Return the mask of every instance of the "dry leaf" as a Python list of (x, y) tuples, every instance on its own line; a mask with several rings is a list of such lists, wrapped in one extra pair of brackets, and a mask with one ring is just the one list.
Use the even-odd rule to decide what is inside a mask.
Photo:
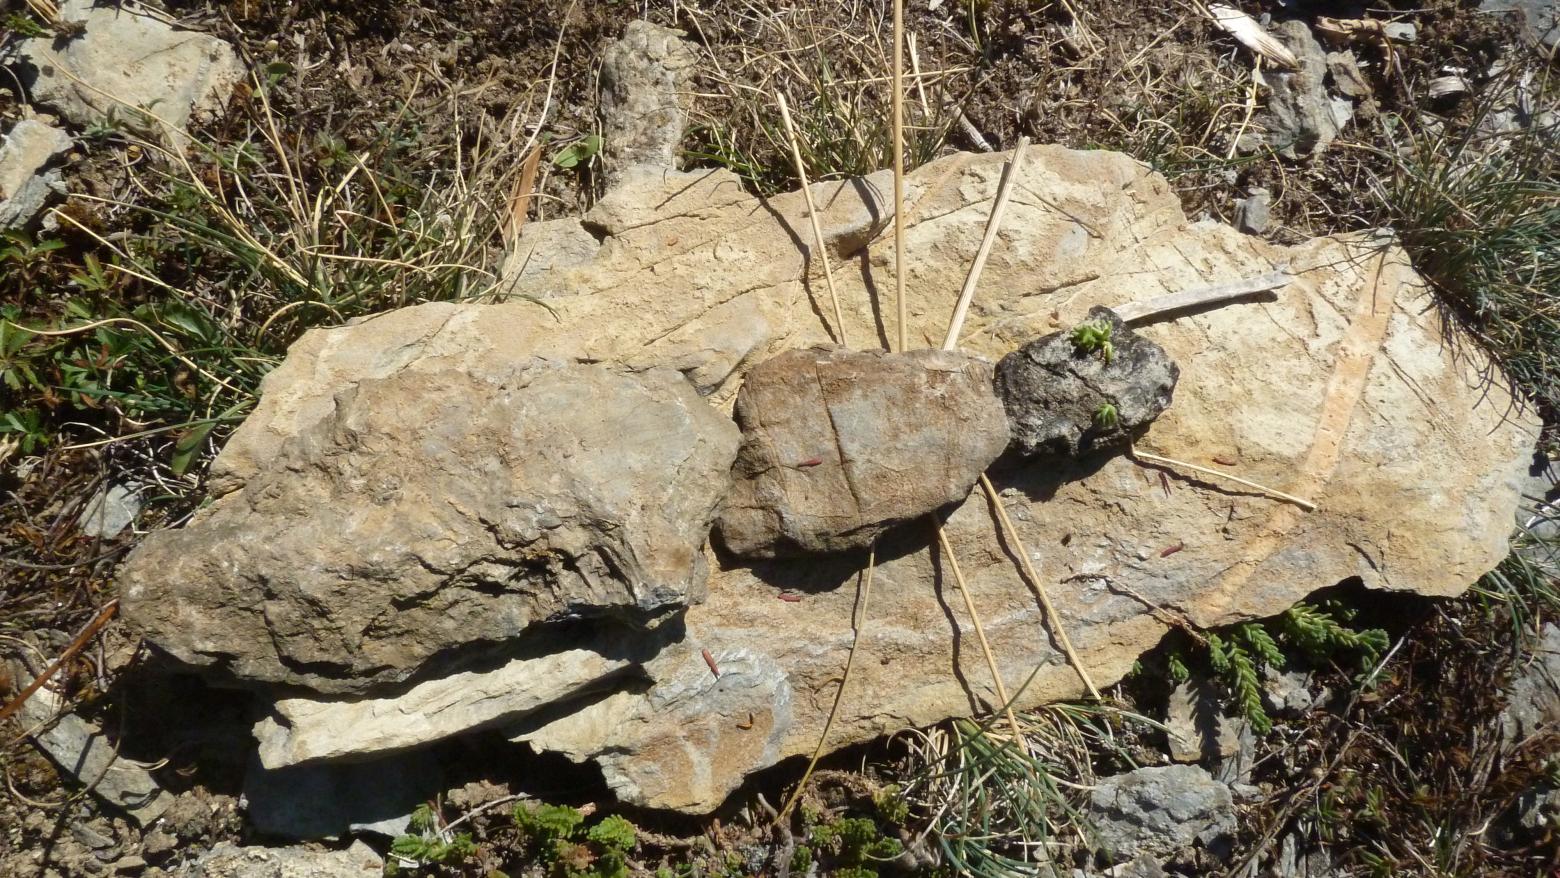
[(1298, 61), (1292, 52), (1278, 40), (1267, 32), (1257, 21), (1234, 7), (1221, 4), (1211, 4), (1206, 8), (1215, 23), (1245, 46), (1278, 66), (1288, 69), (1298, 69)]
[(527, 220), (529, 205), (534, 191), (541, 153), (541, 146), (539, 143), (524, 159), (519, 177), (508, 199), (508, 211), (501, 228), (501, 236), (507, 248), (517, 239), (520, 231)]

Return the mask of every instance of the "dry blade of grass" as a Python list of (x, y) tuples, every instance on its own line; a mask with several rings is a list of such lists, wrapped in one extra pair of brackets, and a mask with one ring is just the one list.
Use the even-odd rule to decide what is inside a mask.
[(808, 180), (800, 146), (791, 117), (787, 100), (782, 92), (777, 92), (775, 96), (792, 150), (797, 174), (808, 212), (808, 217), (813, 234), (816, 257), (821, 263), (827, 288), (835, 318), (837, 335), (835, 339), (839, 344), (849, 347), (845, 324), (822, 231)]
[(897, 351), (908, 351), (908, 324), (906, 300), (907, 267), (905, 263), (904, 180), (903, 56), (904, 44), (903, 0), (893, 0), (892, 132), (895, 271), (895, 307), (897, 323)]
[(778, 824), (785, 819), (798, 803), (826, 747), (828, 737), (838, 713), (859, 649), (862, 630), (865, 626), (876, 562), (875, 546), (869, 552), (868, 562), (864, 573), (858, 580), (858, 592), (852, 620), (853, 635), (845, 666), (828, 715), (818, 741), (803, 774), (785, 803), (775, 816), (773, 822)]

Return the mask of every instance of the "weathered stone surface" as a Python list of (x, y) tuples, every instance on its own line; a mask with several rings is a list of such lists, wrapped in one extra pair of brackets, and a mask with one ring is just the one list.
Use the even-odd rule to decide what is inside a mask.
[(20, 40), (10, 57), (26, 91), (34, 103), (49, 107), (77, 126), (118, 123), (151, 137), (183, 131), (193, 117), (219, 112), (245, 71), (230, 45), (207, 34), (178, 30), (155, 17), (117, 5), (95, 5), (94, 0), (65, 0), (58, 5), (63, 20), (84, 25), (81, 35), (62, 40), (52, 35)]
[(1290, 19), (1273, 24), (1273, 32), (1296, 56), (1299, 67), (1293, 71), (1264, 71), (1263, 76), (1270, 90), (1265, 111), (1257, 117), (1262, 130), (1261, 141), (1285, 158), (1299, 159), (1322, 153), (1326, 150), (1352, 116), (1351, 101), (1330, 96), (1325, 85), (1329, 68), (1327, 55), (1302, 19)]
[[(1296, 279), (1272, 301), (1244, 303), (1137, 327), (1183, 367), (1174, 402), (1137, 443), (1142, 450), (1220, 468), (1317, 502), (1313, 513), (1231, 485), (1110, 456), (995, 469), (992, 477), (1082, 660), (1100, 686), (1118, 679), (1166, 630), (1147, 603), (1171, 608), (1206, 627), (1276, 614), (1316, 589), (1356, 576), (1369, 588), (1457, 595), (1502, 558), (1538, 422), (1501, 385), (1482, 382), (1489, 365), (1464, 337), (1449, 335), (1401, 250), (1370, 236), (1347, 236), (1282, 247), (1214, 222), (1189, 224), (1165, 180), (1122, 155), (1034, 146), (1017, 175), (1015, 193), (963, 333), (963, 348), (994, 361), (1037, 335), (1076, 324), (1096, 305), (1112, 306), (1288, 267)], [(581, 221), (604, 239), (596, 261), (511, 282), (512, 301), (490, 305), (429, 304), (304, 336), (265, 381), (263, 398), (217, 459), (216, 476), (223, 491), (262, 481), (284, 449), (334, 415), (336, 395), (403, 370), (458, 369), (481, 375), (507, 352), (683, 372), (715, 407), (730, 406), (751, 366), (781, 352), (833, 341), (819, 314), (830, 314), (818, 264), (808, 261), (806, 209), (798, 192), (759, 202), (722, 170), (624, 184)], [(606, 730), (597, 737), (519, 731), (577, 757), (611, 761), (621, 796), (640, 805), (711, 810), (748, 772), (815, 747), (850, 646), (859, 559), (844, 556), (726, 567), (714, 556), (707, 598), (685, 611), (685, 635), (616, 695), (583, 699), (565, 721)], [(858, 659), (829, 742), (842, 745), (991, 705), (996, 698), (946, 562), (912, 534), (880, 551)], [(907, 179), (908, 337), (928, 346), (939, 340), (982, 234), (1005, 156), (959, 154), (922, 166)], [(1038, 669), (1023, 704), (1075, 697), (1085, 690), (1050, 639), (1036, 596), (1023, 584), (978, 492), (949, 515), (945, 528), (1010, 688)], [(872, 237), (891, 218), (888, 175), (814, 186), (830, 253), (846, 260), (835, 272), (850, 344), (865, 348), (893, 336), (892, 236)], [(733, 656), (790, 693), (762, 711), (742, 687), (691, 688), (706, 648), (719, 666)], [(605, 721), (615, 715), (653, 717), (663, 678), (678, 684), (699, 724)]]
[[(512, 722), (554, 702), (580, 696), (608, 684), (612, 676), (633, 665), (632, 654), (620, 649), (614, 657), (591, 649), (569, 648), (552, 653), (509, 661), (496, 670), (460, 672), (419, 683), (403, 694), (378, 698), (347, 699), (283, 698), (274, 703), (275, 716), (262, 719), (255, 728), (261, 762), (268, 770), (311, 761), (399, 751), (462, 733)], [(617, 632), (618, 645), (632, 645), (634, 641)]]
[(1271, 194), (1264, 188), (1255, 188), (1248, 197), (1238, 202), (1235, 207), (1234, 224), (1237, 229), (1247, 234), (1259, 235), (1267, 231), (1271, 218), (1270, 212)]
[(1188, 681), (1177, 686), (1169, 695), (1165, 723), (1169, 755), (1175, 761), (1188, 763), (1205, 762), (1211, 764), (1237, 754), (1240, 747), (1239, 722), (1223, 716), (1223, 701), (1206, 681)]
[(86, 536), (104, 539), (112, 539), (116, 537), (134, 522), (142, 507), (138, 483), (113, 483), (102, 486), (88, 501), (77, 520), (77, 525)]
[(1507, 692), (1507, 704), (1500, 716), (1500, 726), (1508, 747), (1514, 747), (1546, 728), (1560, 728), (1560, 626), (1546, 622), (1533, 649), (1531, 661), (1516, 674)]
[(1551, 50), (1560, 45), (1560, 4), (1555, 0), (1482, 0), (1479, 7), (1483, 12), (1516, 12), (1520, 18), (1523, 26), (1523, 37), (1542, 51)]
[(1013, 448), (1026, 455), (1079, 456), (1127, 444), (1161, 414), (1170, 403), (1179, 374), (1178, 367), (1160, 346), (1131, 330), (1107, 307), (1094, 307), (1085, 321), (1109, 327), (1113, 352), (1082, 350), (1073, 342), (1070, 331), (1056, 332), (1032, 341), (1002, 359), (996, 368), (995, 389), (1007, 411)]
[[(703, 402), (680, 375), (663, 369), (633, 375), (607, 367), (536, 361), (519, 345), (487, 352), (479, 370), (426, 360), (344, 390), (325, 403), (324, 418), (284, 444), (263, 475), (215, 503), (185, 528), (154, 534), (137, 548), (122, 571), (124, 616), (158, 646), (183, 661), (243, 680), (301, 685), (326, 693), (364, 692), (376, 684), (405, 680), (429, 661), (494, 646), (547, 622), (594, 617), (647, 626), (702, 593), (707, 565), (701, 551), (716, 504), (724, 494), (739, 435), (733, 423)], [(393, 362), (406, 352), (384, 349), (379, 354)]]
[(1098, 781), (1090, 794), (1088, 818), (1102, 846), (1119, 859), (1127, 859), (1144, 852), (1166, 854), (1182, 851), (1197, 843), (1207, 846), (1231, 835), (1235, 829), (1233, 801), (1228, 787), (1197, 766), (1174, 765), (1144, 768)]
[(978, 478), (1007, 446), (1007, 420), (993, 391), (989, 362), (965, 354), (933, 350), (892, 353), (820, 347), (784, 353), (752, 368), (736, 401), (734, 414), (745, 435), (734, 471), (734, 484), (717, 521), (723, 546), (742, 557), (765, 558), (866, 549), (890, 528), (964, 499)]
[[(95, 725), (72, 713), (64, 712), (64, 700), (45, 685), (21, 705), (16, 714), (17, 721), (37, 746), (59, 766), (63, 773), (90, 787), (95, 796), (123, 812), (141, 825), (150, 824), (167, 810), (173, 799), (146, 770), (130, 760), (120, 758), (115, 744)], [(31, 676), (18, 661), (0, 664), (0, 670), (9, 670), (10, 676), (24, 686), (31, 682)]]
[(346, 850), (336, 851), (288, 847), (239, 846), (225, 840), (174, 874), (179, 878), (377, 878), (384, 873), (384, 860), (362, 841), (356, 842)]
[(59, 187), (61, 178), (59, 171), (47, 167), (58, 156), (71, 148), (72, 140), (66, 132), (34, 119), (23, 119), (13, 125), (0, 145), (0, 229), (21, 228), (27, 226), (36, 218)]
[(600, 111), (603, 123), (603, 150), (610, 175), (618, 175), (635, 166), (650, 170), (674, 170), (676, 156), (692, 105), (692, 80), (698, 56), (680, 32), (638, 19), (627, 25), (623, 37), (608, 46), (602, 58)]

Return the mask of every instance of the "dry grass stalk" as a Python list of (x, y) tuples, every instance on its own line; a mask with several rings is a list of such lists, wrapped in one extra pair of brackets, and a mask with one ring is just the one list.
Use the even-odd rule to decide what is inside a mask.
[(845, 325), (821, 226), (817, 214), (817, 210), (811, 191), (800, 146), (785, 95), (781, 92), (776, 92), (776, 97), (787, 136), (790, 144), (798, 178), (808, 211), (808, 216), (813, 234), (816, 256), (822, 265), (824, 277), (834, 314), (837, 330), (836, 342), (849, 347)]
[(91, 640), (117, 613), (119, 600), (115, 599), (108, 602), (56, 659), (40, 672), (33, 681), (9, 702), (0, 708), (0, 721), (4, 720), (17, 710), (61, 668), (86, 646)]
[(906, 303), (906, 276), (904, 226), (904, 130), (903, 107), (903, 69), (904, 41), (903, 0), (893, 0), (892, 130), (895, 264), (896, 315), (897, 321), (897, 350), (902, 351), (908, 350), (908, 333)]
[(981, 618), (977, 611), (956, 557), (948, 540), (942, 522), (934, 519), (937, 540), (942, 552), (947, 560), (958, 590), (969, 614), (983, 655), (993, 678), (996, 693), (1013, 734), (1015, 744), (1023, 749), (1028, 745), (1014, 713), (1011, 699), (1003, 682), (1001, 674), (985, 634)]
[(1134, 458), (1167, 466), (1187, 469), (1247, 487), (1277, 499), (1294, 504), (1307, 511), (1315, 511), (1316, 506), (1313, 502), (1228, 473), (1200, 466), (1195, 464), (1142, 451), (1134, 446), (1129, 452)]
[(1266, 31), (1255, 19), (1235, 8), (1224, 4), (1211, 4), (1205, 8), (1215, 24), (1253, 52), (1288, 70), (1298, 69), (1298, 61), (1293, 53), (1282, 43)]
[(958, 345), (958, 338), (967, 315), (978, 280), (988, 259), (1004, 216), (1016, 175), (1029, 141), (1027, 137), (1021, 137), (1001, 177), (993, 207), (988, 219), (983, 238), (960, 293), (942, 345), (943, 350), (955, 350)]
[(853, 636), (845, 667), (818, 742), (802, 777), (774, 819), (775, 824), (781, 822), (797, 804), (825, 748), (828, 736), (838, 712), (858, 651), (869, 603), (875, 567), (875, 545), (869, 552), (868, 562), (864, 575), (860, 578), (857, 599), (852, 619)]
[(1033, 586), (1040, 601), (1048, 624), (1067, 658), (1094, 699), (1103, 700), (1099, 691), (1074, 647), (1045, 589), (1042, 581), (1033, 567), (1027, 552), (1016, 528), (1007, 514), (999, 493), (986, 475), (981, 474), (980, 482), (999, 525), (1007, 539), (1011, 542), (1023, 572)]

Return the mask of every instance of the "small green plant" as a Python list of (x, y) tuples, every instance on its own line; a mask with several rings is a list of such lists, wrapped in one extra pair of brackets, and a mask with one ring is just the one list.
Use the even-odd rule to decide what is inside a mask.
[(571, 170), (587, 164), (599, 153), (603, 145), (602, 138), (596, 134), (591, 134), (559, 149), (553, 156), (551, 160), (556, 167), (566, 170)]
[(1103, 430), (1109, 430), (1115, 428), (1119, 422), (1119, 414), (1117, 408), (1111, 402), (1104, 402), (1095, 410), (1093, 417), (1093, 423), (1096, 428)]
[[(1355, 617), (1355, 612), (1333, 601), (1321, 606), (1298, 604), (1271, 621), (1242, 623), (1220, 632), (1210, 632), (1206, 635), (1208, 663), (1215, 676), (1230, 693), (1237, 713), (1247, 719), (1258, 734), (1266, 734), (1273, 726), (1262, 702), (1261, 671), (1264, 667), (1280, 668), (1289, 662), (1284, 646), (1301, 653), (1314, 662), (1324, 661), (1340, 653), (1356, 653), (1362, 667), (1371, 665), (1388, 647), (1388, 636), (1383, 629), (1352, 629), (1346, 625)], [(1172, 653), (1168, 662), (1172, 679), (1177, 679), (1177, 671), (1189, 677), (1189, 671), (1180, 657)]]
[(5, 17), (4, 24), (5, 29), (20, 36), (33, 38), (45, 36), (49, 33), (49, 29), (24, 12), (12, 12)]
[(532, 856), (557, 878), (628, 878), (627, 856), (637, 843), (637, 833), (633, 825), (621, 816), (609, 815), (587, 830), (584, 826), (584, 814), (570, 806), (521, 804), (514, 809), (513, 816)]
[(832, 875), (853, 878), (876, 878), (878, 872), (869, 864), (894, 858), (903, 853), (903, 845), (896, 839), (887, 837), (874, 819), (866, 817), (844, 817), (814, 826), (809, 833), (809, 848), (820, 853), (827, 853), (835, 864)]
[(386, 874), (395, 874), (401, 868), (416, 868), (426, 865), (459, 865), (477, 853), (476, 845), (469, 833), (451, 833), (443, 829), (439, 816), (433, 808), (424, 803), (411, 814), (410, 825), (411, 832), (393, 840), (390, 851), (391, 857), (386, 866)]
[(1112, 340), (1113, 328), (1109, 322), (1102, 320), (1091, 320), (1077, 325), (1070, 332), (1070, 339), (1077, 350), (1085, 354), (1099, 353), (1107, 364), (1112, 363), (1114, 356), (1114, 348)]

